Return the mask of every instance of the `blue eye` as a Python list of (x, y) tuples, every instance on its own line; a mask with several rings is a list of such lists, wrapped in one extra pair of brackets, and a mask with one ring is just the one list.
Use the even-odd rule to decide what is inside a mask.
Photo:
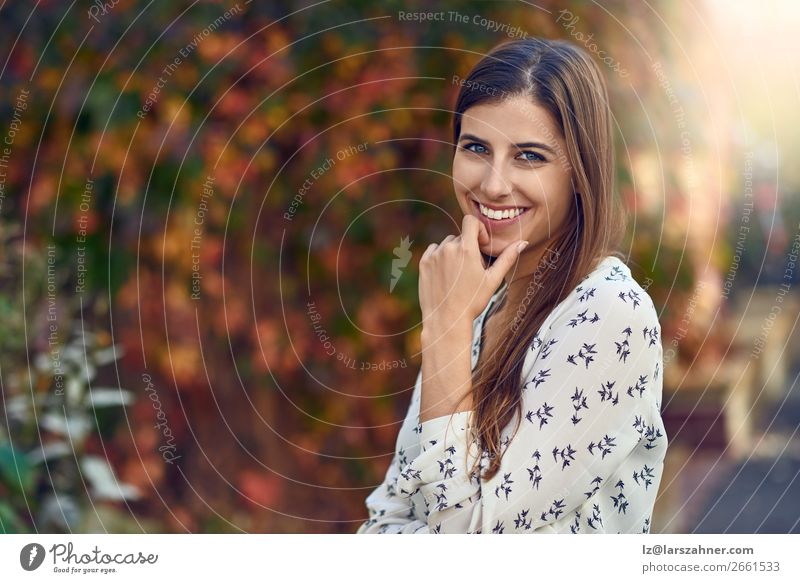
[(533, 158), (526, 158), (526, 160), (532, 162), (539, 161), (543, 162), (547, 160), (541, 155), (535, 152), (529, 151), (525, 151), (527, 152), (520, 152), (524, 155), (531, 155), (535, 157)]
[[(525, 156), (524, 161), (529, 162), (547, 162), (546, 158), (540, 154), (536, 152), (530, 151), (522, 151), (521, 154)], [(484, 145), (477, 143), (473, 142), (461, 147), (463, 150), (471, 152), (478, 154), (483, 153), (486, 149)], [(483, 151), (478, 151), (471, 149), (474, 147), (483, 148)], [(531, 156), (533, 157), (526, 157)]]
[(480, 148), (486, 148), (482, 145), (477, 143), (470, 143), (463, 147), (464, 150), (476, 153), (480, 153), (474, 150), (470, 149), (473, 146), (477, 146)]

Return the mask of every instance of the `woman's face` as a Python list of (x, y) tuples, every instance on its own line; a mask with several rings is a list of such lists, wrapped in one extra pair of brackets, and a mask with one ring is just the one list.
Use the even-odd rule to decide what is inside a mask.
[[(460, 135), (453, 161), (453, 180), (455, 192), (462, 212), (473, 214), (486, 225), (490, 238), (489, 243), (480, 247), (484, 254), (497, 257), (506, 246), (520, 239), (530, 241), (519, 261), (523, 264), (524, 256), (540, 257), (546, 242), (564, 226), (573, 204), (572, 175), (561, 130), (546, 110), (526, 98), (512, 97), (497, 103), (476, 105), (465, 111), (462, 117)], [(480, 210), (479, 204), (494, 210), (489, 217)]]

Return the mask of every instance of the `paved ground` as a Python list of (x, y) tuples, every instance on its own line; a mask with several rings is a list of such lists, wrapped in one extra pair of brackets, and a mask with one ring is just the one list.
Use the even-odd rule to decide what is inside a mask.
[[(733, 464), (718, 464), (720, 470), (709, 475), (714, 485), (707, 491), (687, 522), (687, 533), (800, 533), (800, 377), (800, 366), (795, 366), (795, 370), (788, 378), (792, 385), (787, 388), (787, 399), (785, 403), (778, 403), (764, 416), (765, 422), (758, 432), (763, 438), (760, 446), (755, 449), (752, 457), (742, 462)], [(766, 432), (769, 421), (773, 420), (772, 428)]]

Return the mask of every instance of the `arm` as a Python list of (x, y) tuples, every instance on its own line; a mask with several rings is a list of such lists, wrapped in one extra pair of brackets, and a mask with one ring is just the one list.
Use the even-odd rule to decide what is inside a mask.
[[(398, 443), (395, 447), (395, 453), (382, 483), (368, 495), (365, 501), (370, 516), (359, 528), (355, 534), (394, 534), (427, 533), (427, 523), (415, 519), (410, 498), (397, 495), (396, 485), (400, 469), (398, 454), (400, 431), (398, 437)], [(414, 401), (419, 392), (421, 371), (418, 375), (411, 401), (406, 417), (405, 423), (412, 423), (416, 426), (416, 419), (411, 419)]]
[[(468, 431), (473, 412), (467, 411), (432, 419), (422, 424), (421, 453), (400, 471), (396, 491), (407, 497), (420, 488), (428, 508), (431, 533), (506, 532), (546, 532), (557, 518), (582, 506), (618, 470), (644, 436), (644, 423), (660, 398), (654, 378), (661, 360), (660, 327), (652, 300), (638, 287), (633, 296), (623, 293), (633, 288), (629, 282), (604, 281), (591, 293), (571, 298), (566, 308), (532, 350), (541, 348), (532, 363), (526, 361), (522, 376), (523, 419), (513, 440), (503, 442), (504, 453), (498, 473), (488, 482), (465, 474), (478, 454), (478, 444), (469, 440)], [(482, 458), (481, 469), (489, 465)], [(512, 419), (511, 430), (517, 425)]]
[[(360, 526), (356, 534), (431, 534), (427, 523), (414, 518), (414, 514), (411, 505), (409, 491), (397, 490), (401, 469), (395, 452), (383, 483), (367, 497), (366, 504), (369, 511), (370, 518)], [(422, 447), (447, 424), (450, 416), (442, 416), (420, 424), (421, 429), (420, 440)], [(458, 413), (452, 417), (456, 418), (468, 412)], [(431, 504), (426, 500), (426, 505), (430, 509)], [(432, 531), (439, 533), (439, 529)]]
[(360, 526), (355, 534), (396, 534), (427, 533), (427, 523), (415, 519), (409, 498), (401, 497), (394, 493), (399, 472), (399, 466), (396, 452), (382, 484), (375, 489), (366, 499), (366, 503), (369, 513), (369, 519)]
[[(422, 384), (419, 420), (423, 423), (435, 418), (450, 414), (458, 403), (456, 412), (469, 411), (472, 407), (471, 393), (472, 386), (471, 348), (474, 332), (474, 321), (459, 320), (447, 322), (437, 322), (435, 318), (431, 318), (430, 323), (423, 326), (421, 338), (422, 364), (421, 368)], [(468, 396), (459, 402), (462, 395)]]

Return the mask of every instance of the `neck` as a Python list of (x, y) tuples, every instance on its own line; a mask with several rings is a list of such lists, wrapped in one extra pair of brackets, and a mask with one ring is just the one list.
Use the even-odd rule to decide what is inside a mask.
[(526, 248), (520, 255), (517, 264), (510, 269), (505, 276), (504, 279), (508, 287), (508, 292), (520, 286), (520, 282), (529, 282), (533, 277), (539, 264), (544, 252), (544, 246), (532, 249)]
[(537, 272), (545, 251), (546, 241), (541, 246), (531, 249), (526, 248), (520, 256), (517, 265), (511, 268), (504, 278), (507, 287), (504, 294), (506, 298), (501, 310), (506, 313), (516, 314), (528, 294), (536, 294), (543, 285), (544, 271), (551, 268), (546, 264)]

